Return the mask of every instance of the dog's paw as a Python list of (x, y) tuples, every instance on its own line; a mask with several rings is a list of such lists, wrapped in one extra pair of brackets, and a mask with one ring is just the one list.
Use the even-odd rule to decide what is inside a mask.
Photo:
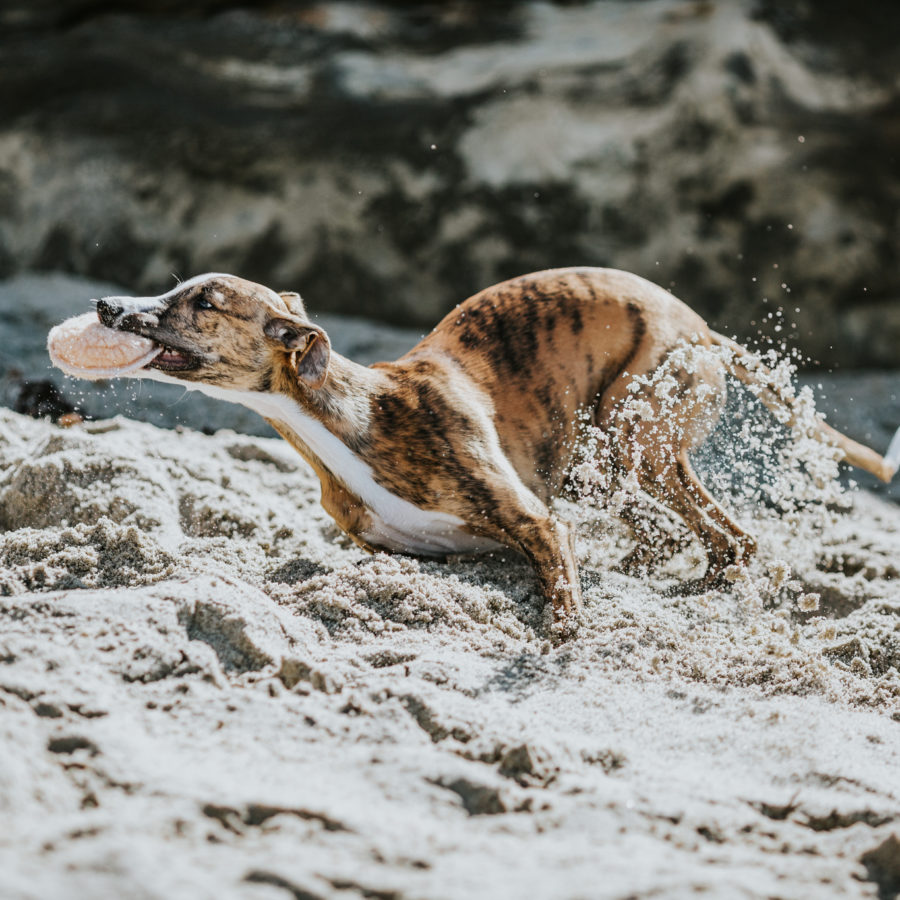
[(555, 617), (549, 628), (549, 637), (554, 646), (558, 646), (576, 638), (584, 625), (584, 617), (581, 609), (573, 612)]
[(636, 549), (628, 554), (612, 567), (612, 571), (624, 575), (634, 578), (645, 578), (650, 575), (649, 554), (642, 552), (638, 553)]

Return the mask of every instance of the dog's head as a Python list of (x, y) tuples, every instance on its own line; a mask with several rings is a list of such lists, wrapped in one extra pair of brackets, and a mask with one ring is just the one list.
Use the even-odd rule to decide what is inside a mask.
[(106, 297), (96, 302), (99, 320), (108, 327), (142, 335), (164, 348), (137, 376), (213, 385), (223, 388), (250, 391), (268, 391), (283, 371), (314, 390), (325, 384), (330, 356), (330, 342), (325, 332), (308, 320), (301, 298), (295, 293), (278, 293), (255, 283), (227, 274), (205, 274), (182, 283), (165, 294), (155, 297)]

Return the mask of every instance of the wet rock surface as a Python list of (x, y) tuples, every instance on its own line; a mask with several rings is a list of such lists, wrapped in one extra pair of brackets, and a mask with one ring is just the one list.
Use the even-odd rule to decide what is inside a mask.
[[(459, 1), (420, 10), (398, 3), (233, 4), (22, 3), (16, 0), (0, 14), (0, 276), (28, 269), (65, 270), (154, 292), (202, 270), (225, 270), (302, 292), (314, 308), (427, 327), (468, 294), (504, 277), (554, 265), (597, 264), (629, 269), (670, 287), (717, 325), (741, 336), (791, 332), (806, 354), (827, 363), (893, 367), (900, 333), (900, 277), (896, 264), (896, 214), (900, 198), (897, 55), (886, 37), (899, 27), (895, 4), (872, 3), (850, 15), (837, 3), (682, 2), (485, 5)], [(786, 310), (783, 324), (767, 316), (778, 306)]]

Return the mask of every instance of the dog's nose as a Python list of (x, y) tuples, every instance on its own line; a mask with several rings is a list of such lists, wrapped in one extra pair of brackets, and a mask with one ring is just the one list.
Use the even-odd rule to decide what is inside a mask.
[(96, 307), (99, 318), (102, 324), (108, 327), (113, 327), (116, 320), (123, 311), (123, 307), (112, 300), (105, 298), (97, 301)]

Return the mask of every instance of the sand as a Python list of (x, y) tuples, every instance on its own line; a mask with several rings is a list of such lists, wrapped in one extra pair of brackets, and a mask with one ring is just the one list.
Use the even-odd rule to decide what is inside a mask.
[(888, 897), (900, 884), (900, 602), (900, 508), (869, 493), (834, 494), (830, 488), (782, 510), (770, 501), (740, 513), (761, 539), (760, 559), (727, 590), (696, 597), (669, 596), (666, 589), (697, 570), (697, 549), (689, 546), (658, 573), (632, 579), (613, 570), (631, 542), (610, 504), (563, 503), (560, 511), (577, 521), (586, 610), (578, 638), (555, 646), (528, 565), (511, 553), (434, 562), (364, 553), (341, 535), (318, 505), (318, 484), (301, 459), (282, 441), (222, 431), (210, 436), (116, 418), (65, 429), (0, 409), (0, 892), (3, 898), (477, 898)]

